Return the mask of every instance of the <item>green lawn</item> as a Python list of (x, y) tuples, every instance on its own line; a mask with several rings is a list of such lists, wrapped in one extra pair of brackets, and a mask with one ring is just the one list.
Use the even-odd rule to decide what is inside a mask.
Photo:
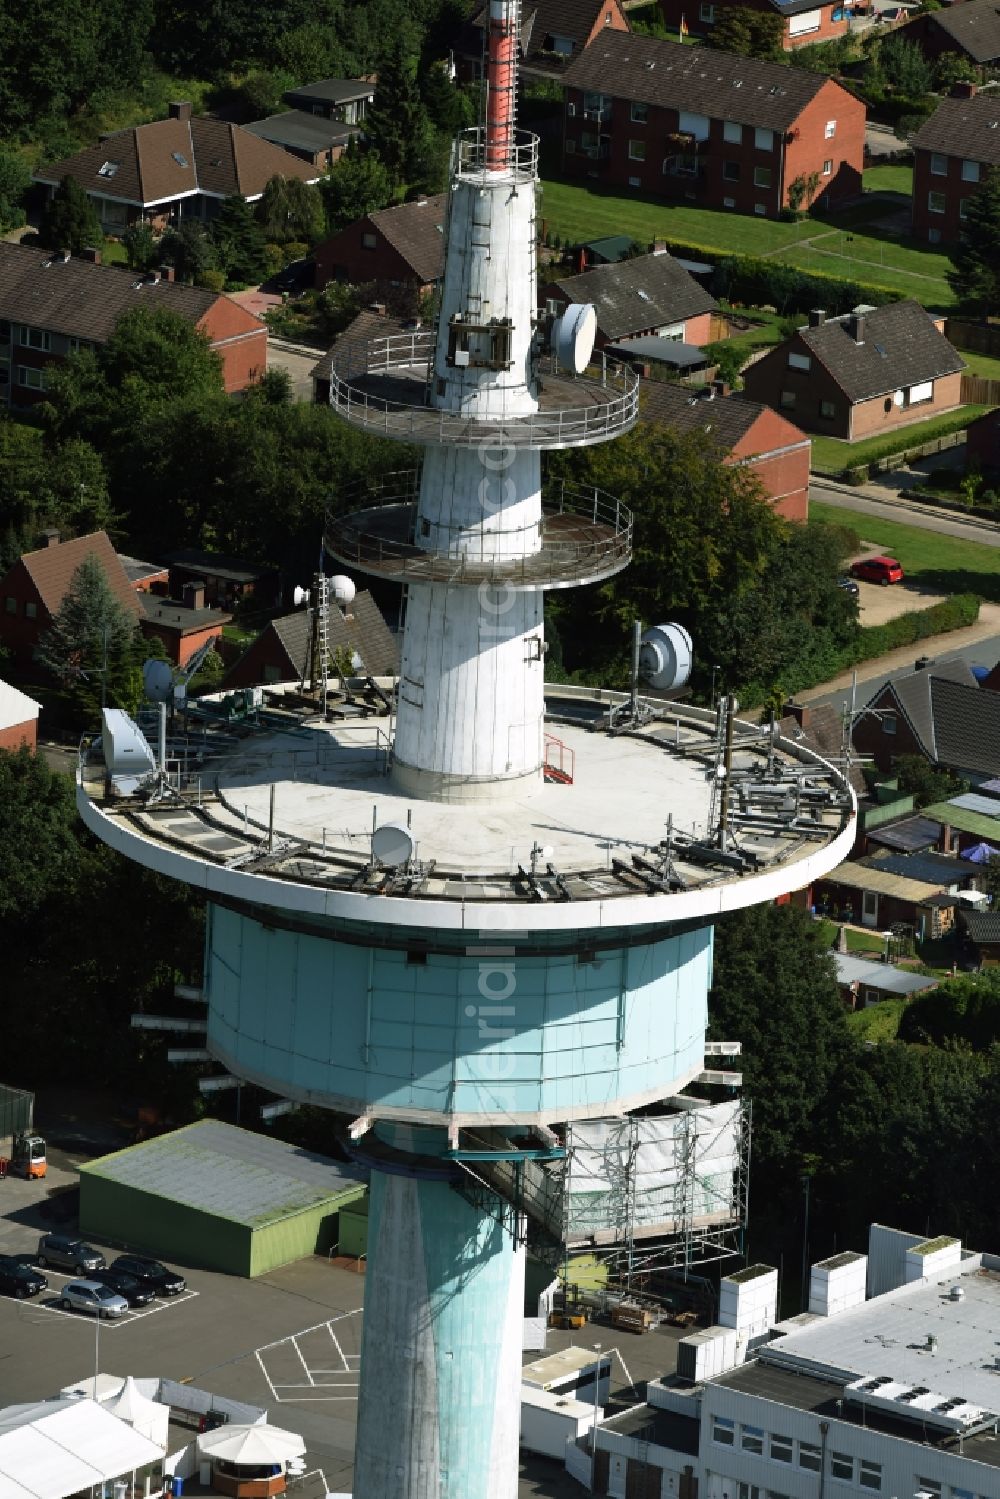
[(897, 192), (908, 197), (912, 196), (913, 167), (907, 164), (873, 166), (863, 172), (863, 191)]
[(991, 408), (984, 405), (969, 404), (956, 411), (901, 428), (889, 435), (880, 435), (854, 443), (821, 436), (812, 437), (812, 467), (817, 472), (831, 474), (841, 473), (845, 468), (871, 463), (895, 453), (900, 453), (940, 436), (963, 428), (970, 422)]
[(810, 520), (849, 528), (857, 532), (864, 543), (872, 545), (897, 558), (910, 578), (918, 580), (930, 590), (946, 594), (969, 592), (994, 601), (1000, 601), (1000, 549), (893, 521), (888, 521), (818, 502), (810, 502)]

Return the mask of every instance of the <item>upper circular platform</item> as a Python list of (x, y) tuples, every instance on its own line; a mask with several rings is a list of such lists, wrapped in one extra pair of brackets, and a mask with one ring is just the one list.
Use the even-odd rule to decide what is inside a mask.
[(602, 355), (580, 375), (567, 374), (550, 359), (540, 360), (538, 380), (538, 411), (483, 416), (432, 407), (429, 402), (436, 335), (431, 329), (380, 338), (364, 345), (349, 344), (334, 362), (330, 382), (330, 406), (350, 424), (375, 436), (420, 444), (451, 444), (464, 447), (495, 446), (547, 450), (602, 443), (632, 428), (638, 416), (638, 374), (630, 367)]
[(487, 131), (481, 127), (471, 127), (460, 132), (454, 143), (454, 177), (481, 185), (504, 184), (512, 180), (517, 183), (533, 183), (538, 179), (539, 136), (520, 129), (513, 132), (513, 143), (507, 150), (507, 162), (499, 167), (489, 161), (489, 156), (496, 153), (488, 148)]
[[(541, 548), (530, 554), (503, 555), (503, 535), (495, 530), (434, 526), (435, 537), (447, 536), (447, 546), (428, 551), (416, 542), (419, 470), (407, 470), (355, 488), (347, 502), (369, 501), (362, 509), (326, 521), (326, 549), (346, 564), (394, 582), (445, 583), (460, 586), (496, 585), (519, 591), (538, 588), (556, 589), (600, 581), (622, 570), (632, 558), (632, 513), (612, 496), (596, 488), (581, 489), (558, 481), (542, 490)], [(523, 544), (522, 532), (515, 539)]]

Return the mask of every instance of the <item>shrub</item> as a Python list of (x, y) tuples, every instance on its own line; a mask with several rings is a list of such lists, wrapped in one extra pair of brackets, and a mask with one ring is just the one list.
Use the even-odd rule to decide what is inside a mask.
[(807, 312), (819, 304), (835, 315), (847, 311), (862, 302), (877, 306), (900, 300), (901, 294), (893, 290), (803, 271), (787, 264), (751, 257), (740, 256), (722, 258), (715, 267), (712, 289), (716, 297), (753, 306), (773, 305), (780, 313)]
[(844, 470), (842, 477), (844, 482), (851, 485), (860, 486), (866, 482), (869, 476), (868, 465), (859, 464), (850, 466)]
[(205, 269), (198, 274), (195, 279), (195, 284), (203, 288), (220, 294), (226, 287), (226, 277), (223, 271), (216, 269)]

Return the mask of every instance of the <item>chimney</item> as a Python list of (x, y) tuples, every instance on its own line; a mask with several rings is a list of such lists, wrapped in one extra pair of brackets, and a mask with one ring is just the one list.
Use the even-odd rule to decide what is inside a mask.
[(192, 105), (190, 101), (173, 101), (168, 104), (168, 118), (185, 121), (190, 120), (192, 113)]
[(808, 729), (811, 719), (811, 709), (809, 705), (796, 703), (792, 700), (788, 700), (782, 705), (781, 716), (793, 718), (802, 730)]
[(174, 282), (176, 274), (175, 267), (169, 264), (163, 264), (160, 268), (161, 279), (165, 282)]
[(146, 272), (142, 279), (144, 285), (155, 285), (159, 283), (161, 279), (161, 271), (154, 269)]
[(815, 328), (822, 326), (825, 322), (826, 318), (826, 313), (825, 309), (814, 309), (809, 312), (808, 327)]
[(956, 80), (952, 85), (949, 92), (949, 96), (953, 98), (964, 99), (969, 99), (977, 95), (978, 90), (978, 86), (975, 82), (968, 80)]
[(856, 310), (850, 314), (847, 323), (848, 332), (856, 344), (861, 345), (865, 343), (865, 314)]
[(80, 250), (79, 255), (79, 259), (95, 264), (101, 264), (102, 257), (100, 249), (95, 246), (87, 246)]
[(731, 392), (730, 385), (725, 380), (719, 379), (714, 379), (711, 383), (714, 394), (719, 397), (727, 397)]
[(58, 529), (52, 528), (48, 528), (42, 532), (42, 546), (46, 548), (60, 545), (60, 533)]
[(199, 580), (185, 583), (182, 588), (182, 600), (185, 607), (192, 610), (199, 610), (205, 607), (205, 583)]

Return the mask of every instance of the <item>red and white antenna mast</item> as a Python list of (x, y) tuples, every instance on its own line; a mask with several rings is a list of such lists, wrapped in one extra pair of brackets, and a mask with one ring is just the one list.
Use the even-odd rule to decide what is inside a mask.
[(503, 171), (510, 165), (514, 142), (520, 9), (520, 0), (489, 0), (487, 35), (486, 155), (485, 162), (487, 169)]

